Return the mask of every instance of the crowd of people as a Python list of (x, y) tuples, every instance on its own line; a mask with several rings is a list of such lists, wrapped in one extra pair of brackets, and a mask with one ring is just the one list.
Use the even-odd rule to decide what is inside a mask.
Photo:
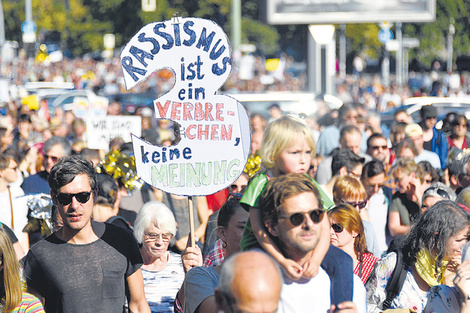
[[(437, 109), (431, 105), (422, 106), (419, 121), (414, 121), (402, 110), (395, 110), (392, 128), (383, 127), (376, 111), (381, 106), (379, 97), (373, 105), (362, 100), (367, 88), (355, 94), (347, 84), (340, 84), (337, 93), (345, 102), (339, 109), (327, 112), (323, 123), (310, 123), (308, 118), (284, 114), (277, 105), (270, 108), (270, 120), (258, 114), (251, 114), (251, 149), (245, 172), (231, 185), (217, 193), (191, 199), (159, 190), (131, 175), (117, 176), (119, 164), (133, 164), (132, 144), (113, 138), (106, 150), (88, 149), (86, 125), (70, 111), (57, 110), (47, 120), (41, 112), (12, 102), (0, 122), (0, 311), (15, 312), (326, 312), (379, 312), (397, 309), (413, 312), (470, 312), (470, 304), (465, 284), (470, 275), (470, 261), (461, 262), (470, 232), (470, 158), (467, 117), (453, 113), (447, 114), (441, 129), (436, 129)], [(69, 67), (69, 73), (83, 89), (85, 72), (93, 86), (101, 86), (100, 79), (118, 84), (119, 67), (113, 61), (98, 65), (90, 59)], [(172, 145), (178, 140), (178, 132), (168, 120), (155, 121), (152, 110), (138, 110), (142, 120), (142, 138), (159, 145)], [(65, 67), (41, 73), (46, 80), (67, 80)], [(192, 201), (195, 218), (194, 234), (190, 233), (188, 201)], [(117, 101), (111, 101), (107, 115), (120, 115), (122, 109)], [(107, 69), (112, 69), (116, 75), (105, 76)], [(84, 70), (80, 75), (72, 74), (78, 67)], [(44, 211), (42, 219), (31, 212)]]
[[(402, 86), (393, 83), (389, 86), (383, 82), (380, 74), (363, 72), (359, 73), (348, 74), (344, 77), (337, 76), (334, 83), (337, 89), (331, 92), (344, 102), (354, 101), (363, 104), (367, 109), (384, 112), (401, 105), (402, 101), (411, 97), (422, 96), (467, 97), (470, 91), (470, 78), (467, 74), (447, 73), (433, 67), (432, 71), (410, 72), (408, 82)], [(96, 59), (90, 56), (73, 59), (64, 59), (59, 62), (33, 62), (24, 58), (18, 58), (9, 63), (5, 63), (0, 74), (10, 82), (11, 88), (12, 101), (19, 101), (25, 95), (20, 92), (22, 86), (29, 82), (67, 82), (72, 83), (76, 89), (89, 89), (100, 95), (112, 95), (126, 92), (120, 59), (116, 57), (105, 59)], [(235, 54), (232, 63), (233, 69), (230, 77), (223, 87), (224, 93), (279, 91), (288, 91), (293, 92), (308, 91), (307, 76), (305, 64), (295, 61), (292, 56), (282, 54), (279, 58), (278, 66), (273, 69), (268, 66), (269, 60), (260, 55), (241, 55)], [(170, 90), (174, 83), (173, 72), (167, 69), (163, 69), (154, 73), (143, 82), (133, 88), (130, 92), (139, 93), (151, 92), (159, 96)]]

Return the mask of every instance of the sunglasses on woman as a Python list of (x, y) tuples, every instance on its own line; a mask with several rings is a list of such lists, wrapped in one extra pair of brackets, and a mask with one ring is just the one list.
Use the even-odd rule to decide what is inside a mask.
[(342, 225), (337, 223), (333, 224), (332, 223), (331, 227), (335, 232), (336, 233), (341, 233), (343, 230), (344, 229)]
[(91, 191), (90, 192), (86, 192), (74, 193), (75, 194), (69, 193), (59, 193), (56, 197), (57, 201), (61, 204), (63, 205), (67, 205), (71, 203), (74, 196), (78, 202), (83, 204), (84, 203), (85, 203), (90, 199)]
[(285, 217), (280, 216), (279, 219), (289, 219), (290, 223), (294, 226), (298, 226), (302, 224), (305, 220), (305, 216), (307, 213), (311, 220), (314, 224), (318, 224), (321, 220), (322, 217), (324, 213), (324, 211), (320, 209), (316, 209), (306, 213), (308, 212), (302, 213), (295, 213), (289, 216)]
[(367, 199), (364, 200), (360, 202), (351, 202), (343, 201), (343, 203), (348, 204), (354, 207), (359, 207), (359, 209), (362, 209), (366, 207), (367, 203)]

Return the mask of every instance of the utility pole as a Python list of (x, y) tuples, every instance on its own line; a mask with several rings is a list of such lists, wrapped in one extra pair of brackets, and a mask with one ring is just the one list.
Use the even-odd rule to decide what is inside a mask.
[(241, 15), (242, 17), (241, 10), (241, 0), (232, 0), (231, 9), (232, 7), (232, 16), (231, 14), (232, 22), (231, 41), (232, 51), (236, 51), (240, 48), (241, 42)]

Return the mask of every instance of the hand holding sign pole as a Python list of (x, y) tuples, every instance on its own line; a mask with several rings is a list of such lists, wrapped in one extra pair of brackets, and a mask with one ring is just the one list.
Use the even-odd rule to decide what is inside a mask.
[(155, 112), (157, 119), (169, 119), (180, 126), (181, 140), (175, 145), (168, 147), (155, 146), (133, 135), (132, 139), (138, 175), (149, 184), (164, 191), (178, 195), (191, 196), (209, 195), (225, 188), (235, 181), (244, 169), (250, 151), (250, 139), (249, 118), (243, 106), (233, 98), (223, 95), (216, 95), (217, 91), (229, 77), (232, 63), (230, 44), (226, 35), (220, 26), (211, 21), (197, 18), (175, 18), (170, 21), (152, 23), (145, 26), (134, 36), (121, 53), (121, 60), (126, 88), (130, 89), (156, 71), (167, 67), (175, 73), (175, 84), (169, 92), (154, 101)]

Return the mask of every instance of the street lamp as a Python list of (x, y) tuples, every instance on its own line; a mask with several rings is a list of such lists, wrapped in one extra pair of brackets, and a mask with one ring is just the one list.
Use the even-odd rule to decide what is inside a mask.
[[(309, 72), (313, 72), (312, 69), (315, 68), (316, 75), (312, 73), (310, 79), (314, 75), (318, 77), (318, 73), (320, 76), (319, 85), (317, 81), (315, 84), (321, 88), (315, 88), (314, 92), (315, 91), (324, 94), (331, 91), (331, 85), (329, 81), (332, 78), (328, 76), (330, 76), (332, 71), (326, 67), (329, 65), (326, 48), (326, 46), (332, 42), (335, 31), (335, 25), (309, 25), (308, 27), (309, 31), (317, 45), (320, 45), (320, 57), (315, 59), (315, 63), (311, 62)], [(317, 68), (318, 69), (320, 68), (319, 74)]]
[(447, 46), (448, 51), (447, 56), (448, 57), (447, 64), (447, 72), (450, 73), (452, 72), (453, 54), (453, 35), (455, 34), (454, 19), (452, 18), (450, 18), (449, 31), (447, 41), (448, 39)]

